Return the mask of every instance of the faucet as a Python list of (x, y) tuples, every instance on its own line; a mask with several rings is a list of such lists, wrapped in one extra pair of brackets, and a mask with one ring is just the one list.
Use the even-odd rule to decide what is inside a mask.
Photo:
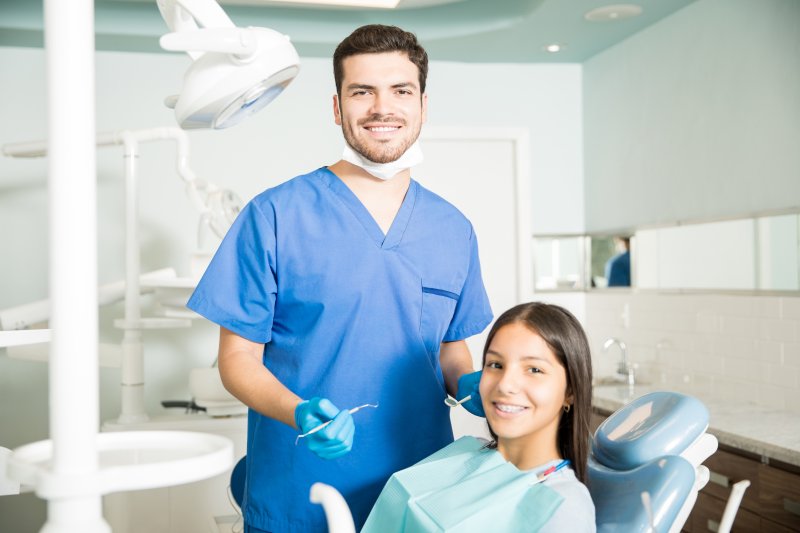
[(617, 367), (617, 373), (622, 376), (626, 377), (628, 386), (633, 386), (635, 381), (634, 374), (634, 367), (629, 363), (627, 355), (627, 347), (624, 341), (612, 337), (606, 340), (603, 345), (604, 352), (607, 352), (612, 345), (618, 345), (621, 353), (621, 359)]

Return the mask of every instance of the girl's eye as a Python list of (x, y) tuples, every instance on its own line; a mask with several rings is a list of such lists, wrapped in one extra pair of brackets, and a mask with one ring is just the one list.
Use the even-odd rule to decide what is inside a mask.
[(498, 369), (503, 367), (497, 362), (493, 362), (491, 361), (486, 363), (486, 368)]
[(538, 373), (542, 373), (542, 371), (540, 368), (536, 367), (530, 367), (528, 370), (529, 372), (534, 374)]

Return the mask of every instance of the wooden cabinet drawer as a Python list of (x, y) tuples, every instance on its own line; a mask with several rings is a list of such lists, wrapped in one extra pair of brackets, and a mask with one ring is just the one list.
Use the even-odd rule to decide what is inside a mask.
[(732, 485), (741, 480), (749, 480), (751, 484), (747, 489), (741, 503), (741, 508), (747, 509), (758, 512), (760, 507), (759, 496), (760, 489), (759, 472), (761, 465), (758, 461), (722, 450), (718, 450), (707, 459), (703, 464), (708, 467), (711, 473), (711, 477), (707, 485), (703, 488), (702, 492), (724, 501), (728, 500)]
[(759, 477), (760, 487), (759, 495), (760, 505), (759, 514), (769, 520), (788, 527), (795, 531), (800, 531), (800, 475), (766, 465), (760, 465)]
[[(691, 531), (694, 533), (716, 532), (726, 504), (726, 500), (721, 500), (706, 494), (700, 493), (696, 503), (690, 516), (691, 524)], [(747, 533), (760, 531), (760, 525), (761, 519), (754, 513), (740, 507), (736, 515), (731, 531), (734, 533), (738, 532)]]

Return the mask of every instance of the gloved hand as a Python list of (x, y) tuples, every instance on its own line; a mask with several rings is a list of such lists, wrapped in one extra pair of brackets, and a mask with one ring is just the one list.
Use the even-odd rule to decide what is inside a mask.
[(324, 428), (304, 438), (309, 449), (323, 459), (335, 459), (349, 452), (352, 448), (355, 428), (351, 413), (347, 410), (340, 411), (332, 402), (325, 398), (314, 397), (310, 400), (302, 401), (295, 409), (294, 417), (301, 434), (307, 433), (317, 426), (330, 420), (333, 421)]
[(479, 391), (479, 383), (482, 375), (482, 371), (476, 371), (478, 372), (468, 373), (461, 376), (458, 381), (458, 389), (456, 399), (459, 400), (471, 394), (471, 399), (461, 404), (466, 410), (474, 415), (481, 417), (485, 417), (485, 413), (483, 407)]

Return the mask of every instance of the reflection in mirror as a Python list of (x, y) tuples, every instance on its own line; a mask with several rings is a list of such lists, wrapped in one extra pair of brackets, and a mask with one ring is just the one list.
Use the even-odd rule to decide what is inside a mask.
[(591, 236), (591, 287), (595, 288), (616, 287), (631, 287), (631, 266), (630, 262), (631, 250), (631, 239), (629, 235), (618, 235), (614, 236)]
[(586, 263), (585, 252), (587, 237), (579, 235), (577, 236), (548, 236), (534, 237), (533, 242), (534, 284), (535, 290), (582, 290), (586, 287), (584, 272), (584, 267)]
[(666, 227), (636, 230), (635, 234), (599, 235), (542, 235), (533, 237), (534, 275), (534, 290), (577, 291), (593, 288), (635, 287), (643, 289), (694, 290), (800, 291), (800, 215), (793, 213), (704, 223), (682, 224)]

